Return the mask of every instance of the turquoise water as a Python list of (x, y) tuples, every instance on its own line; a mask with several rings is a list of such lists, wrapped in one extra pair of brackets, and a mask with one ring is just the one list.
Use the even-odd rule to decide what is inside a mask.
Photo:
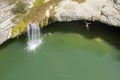
[[(74, 22), (70, 22), (72, 23), (58, 23), (52, 24), (48, 26), (41, 30), (42, 32), (42, 43), (40, 47), (35, 51), (37, 52), (27, 52), (25, 48), (26, 48), (27, 44), (26, 45), (27, 39), (25, 34), (18, 39), (13, 39), (8, 41), (0, 47), (0, 80), (120, 80), (120, 46), (119, 48), (120, 43), (119, 34), (119, 30), (114, 29), (105, 25), (98, 23), (94, 23), (94, 25), (91, 25), (90, 29), (88, 32), (84, 26), (84, 23)], [(48, 35), (49, 31), (53, 35)]]

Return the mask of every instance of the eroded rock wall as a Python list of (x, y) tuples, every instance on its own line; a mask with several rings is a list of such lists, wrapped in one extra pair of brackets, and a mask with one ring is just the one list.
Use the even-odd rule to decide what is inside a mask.
[(76, 1), (68, 0), (64, 0), (60, 2), (55, 11), (56, 12), (55, 16), (58, 21), (65, 21), (80, 20), (84, 20), (82, 19), (86, 20), (95, 21), (99, 21), (107, 24), (116, 26), (120, 27), (120, 0), (86, 0), (85, 2), (79, 3)]
[[(115, 26), (120, 27), (120, 0), (44, 0), (44, 4), (39, 8), (36, 9), (40, 11), (38, 11), (37, 10), (35, 14), (33, 14), (32, 19), (28, 19), (32, 21), (30, 22), (35, 21), (39, 22), (41, 27), (45, 26), (46, 25), (52, 20), (53, 22), (56, 21), (65, 21), (82, 20), (99, 21), (106, 24)], [(15, 24), (11, 23), (11, 25), (6, 25), (9, 27), (5, 27), (6, 24), (9, 24), (6, 22), (11, 22), (9, 17), (5, 21), (0, 23), (0, 45), (2, 43), (8, 39), (14, 36), (15, 38), (18, 34), (19, 36), (24, 31), (26, 30), (19, 30), (20, 29), (24, 29), (25, 25), (27, 25), (27, 23), (25, 23), (23, 22), (28, 22), (29, 23), (28, 21), (22, 21), (23, 24), (24, 23), (24, 26), (23, 25), (19, 25), (18, 24), (19, 28), (14, 28), (17, 26), (12, 26)], [(29, 0), (32, 1), (29, 6), (31, 7), (34, 0)], [(16, 32), (18, 33), (13, 32), (13, 29), (18, 29)], [(4, 16), (1, 17), (1, 14), (0, 17), (1, 21)], [(5, 28), (5, 30), (1, 29), (1, 28)], [(28, 2), (30, 1), (28, 0), (27, 0)], [(25, 20), (27, 20), (26, 18)], [(12, 19), (12, 16), (11, 17)]]
[(10, 36), (12, 28), (12, 26), (15, 24), (11, 22), (11, 19), (15, 16), (11, 11), (11, 9), (15, 6), (13, 5), (9, 5), (9, 2), (1, 1), (0, 4), (0, 44), (1, 44), (12, 36)]
[[(13, 25), (17, 25), (16, 24), (12, 22), (12, 19), (18, 14), (14, 14), (12, 11), (12, 10), (15, 6), (16, 3), (12, 4), (11, 4), (9, 0), (0, 0), (0, 44), (1, 44), (8, 39), (11, 38), (12, 28), (15, 26)], [(31, 8), (33, 6), (32, 2), (33, 4), (34, 0), (26, 0), (26, 1), (28, 4), (28, 8)]]

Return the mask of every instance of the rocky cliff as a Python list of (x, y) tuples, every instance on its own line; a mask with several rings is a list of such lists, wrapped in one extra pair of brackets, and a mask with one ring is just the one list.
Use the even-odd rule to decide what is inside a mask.
[[(0, 18), (0, 44), (7, 40), (7, 39), (16, 37), (17, 36), (21, 34), (26, 31), (26, 26), (28, 23), (35, 22), (39, 22), (41, 27), (48, 25), (48, 23), (56, 21), (66, 21), (81, 20), (98, 21), (103, 22), (101, 23), (106, 23), (106, 24), (115, 26), (120, 27), (120, 0), (34, 0), (27, 0), (27, 1), (29, 4), (31, 10), (27, 12), (25, 17), (20, 20), (19, 19), (17, 23), (15, 23), (10, 20), (16, 16), (17, 15), (12, 14), (11, 11), (11, 10), (14, 6), (14, 4), (12, 5), (8, 5), (8, 3), (2, 1), (0, 4), (0, 13), (1, 11)], [(31, 3), (35, 2), (34, 3), (34, 4)]]

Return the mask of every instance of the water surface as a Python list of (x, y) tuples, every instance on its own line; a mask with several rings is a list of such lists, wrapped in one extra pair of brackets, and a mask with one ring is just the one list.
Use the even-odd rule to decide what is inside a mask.
[[(18, 39), (13, 39), (8, 41), (0, 47), (0, 80), (120, 80), (120, 49), (119, 44), (120, 46), (119, 30), (115, 28), (111, 27), (109, 27), (106, 25), (98, 23), (92, 23), (95, 25), (91, 25), (89, 31), (84, 27), (84, 23), (82, 22), (72, 22), (70, 23), (58, 23), (52, 24), (46, 27), (42, 30), (42, 43), (40, 47), (34, 53), (32, 52), (28, 52), (24, 49), (27, 45), (26, 43), (27, 39), (25, 35), (24, 35), (17, 40)], [(48, 34), (52, 32), (52, 35)]]

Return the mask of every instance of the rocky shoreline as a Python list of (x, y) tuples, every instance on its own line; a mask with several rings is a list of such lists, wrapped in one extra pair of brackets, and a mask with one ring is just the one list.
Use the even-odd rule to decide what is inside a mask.
[[(40, 12), (33, 16), (33, 19), (31, 19), (31, 22), (39, 22), (41, 27), (48, 25), (48, 24), (50, 20), (55, 21), (66, 21), (81, 20), (98, 21), (99, 21), (103, 23), (107, 23), (106, 24), (115, 26), (120, 27), (120, 1), (118, 0), (86, 0), (45, 0), (45, 2), (41, 7), (40, 11), (42, 11), (42, 13)], [(10, 9), (5, 12), (5, 6), (3, 9), (1, 9), (2, 7), (0, 4), (0, 11), (1, 12), (5, 15), (0, 15), (0, 44), (1, 44), (5, 41), (13, 36), (12, 31), (15, 27), (14, 26), (15, 24), (11, 22), (11, 20), (14, 16), (13, 14), (9, 12), (10, 10)], [(21, 35), (18, 33), (14, 33), (14, 36)], [(23, 33), (22, 31), (19, 33)], [(4, 11), (1, 11), (2, 10), (4, 10)], [(30, 22), (29, 20), (28, 23)], [(11, 6), (10, 4), (9, 6)], [(9, 16), (10, 14), (10, 18)], [(8, 15), (8, 19), (7, 17)], [(29, 3), (29, 0), (28, 1)], [(3, 20), (4, 19), (6, 20)]]
[(15, 6), (13, 5), (9, 5), (9, 3), (4, 1), (3, 1), (1, 2), (0, 3), (0, 44), (1, 44), (5, 41), (10, 38), (10, 34), (12, 29), (12, 26), (14, 26), (14, 23), (11, 22), (11, 19), (15, 16), (11, 11), (11, 9)]

